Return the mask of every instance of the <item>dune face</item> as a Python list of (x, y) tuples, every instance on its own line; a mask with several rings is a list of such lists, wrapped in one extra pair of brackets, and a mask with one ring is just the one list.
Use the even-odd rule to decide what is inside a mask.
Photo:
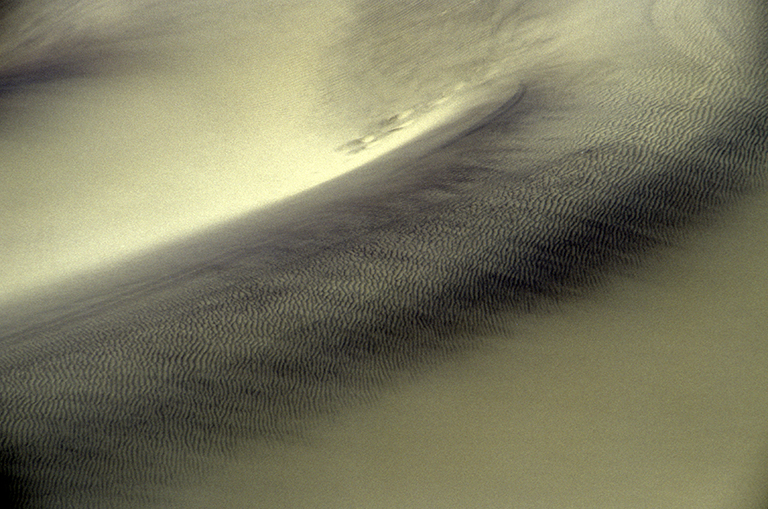
[[(757, 1), (551, 1), (537, 2), (338, 2), (308, 7), (300, 2), (174, 6), (132, 4), (103, 16), (89, 3), (17, 2), (4, 9), (6, 55), (0, 63), (1, 140), (11, 156), (1, 163), (18, 198), (5, 208), (2, 222), (15, 236), (9, 246), (0, 346), (0, 496), (6, 507), (762, 507), (768, 450), (766, 306), (764, 184), (768, 152), (766, 14)], [(96, 184), (68, 192), (61, 176), (93, 173)], [(280, 49), (244, 63), (236, 57), (261, 46)], [(48, 227), (53, 233), (36, 243), (37, 262), (23, 243)], [(37, 196), (46, 212), (35, 215), (29, 196)], [(45, 185), (29, 183), (32, 170)], [(53, 28), (37, 38), (36, 26)]]

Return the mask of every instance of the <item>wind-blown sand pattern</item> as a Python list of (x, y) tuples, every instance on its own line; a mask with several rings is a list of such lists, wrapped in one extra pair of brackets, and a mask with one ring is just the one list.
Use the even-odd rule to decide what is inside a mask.
[(0, 9), (0, 23), (11, 27), (0, 40), (0, 150), (4, 153), (1, 227), (7, 232), (0, 295), (0, 498), (7, 507), (41, 508), (520, 507), (764, 507), (768, 496), (768, 371), (765, 177), (768, 163), (767, 20), (764, 7), (750, 1), (544, 1), (194, 3), (187, 13), (176, 4), (19, 2)]

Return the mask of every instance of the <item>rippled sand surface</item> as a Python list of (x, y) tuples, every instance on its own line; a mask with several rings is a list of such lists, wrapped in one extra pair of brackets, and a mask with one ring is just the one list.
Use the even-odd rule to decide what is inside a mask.
[(764, 508), (768, 500), (768, 203), (763, 185), (768, 168), (767, 13), (756, 1), (498, 0), (419, 2), (194, 0), (189, 2), (22, 0), (0, 6), (0, 495), (6, 507), (351, 508)]

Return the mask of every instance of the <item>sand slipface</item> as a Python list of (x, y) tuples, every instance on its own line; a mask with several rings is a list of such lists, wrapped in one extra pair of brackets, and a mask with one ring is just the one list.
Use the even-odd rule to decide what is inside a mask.
[(0, 41), (0, 144), (4, 157), (2, 225), (8, 233), (0, 324), (0, 501), (11, 507), (611, 507), (763, 507), (768, 451), (768, 345), (765, 341), (766, 241), (764, 176), (767, 168), (766, 13), (747, 0), (549, 2), (459, 2), (195, 3), (186, 11), (173, 3), (112, 5), (87, 3), (21, 2), (0, 11), (7, 29)]

